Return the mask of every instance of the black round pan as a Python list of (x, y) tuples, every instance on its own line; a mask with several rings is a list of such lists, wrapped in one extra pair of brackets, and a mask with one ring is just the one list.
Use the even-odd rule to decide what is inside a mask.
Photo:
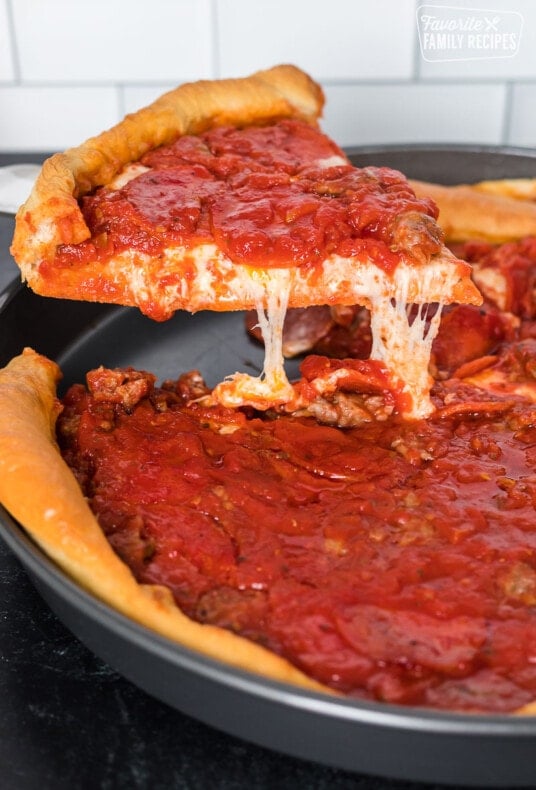
[[(234, 669), (196, 654), (160, 637), (115, 612), (84, 591), (49, 560), (4, 510), (0, 510), (0, 533), (26, 569), (41, 594), (58, 616), (87, 646), (136, 685), (175, 708), (234, 735), (284, 753), (354, 771), (402, 779), (468, 785), (535, 787), (536, 718), (524, 717), (458, 715), (412, 708), (352, 702), (301, 690)], [(59, 361), (64, 372), (64, 386), (82, 380), (87, 370), (98, 365), (130, 365), (151, 370), (161, 378), (175, 377), (184, 370), (199, 369), (210, 384), (237, 370), (259, 370), (263, 351), (246, 337), (242, 314), (180, 313), (164, 324), (153, 323), (134, 310), (40, 298), (16, 285), (0, 295), (0, 364), (4, 364), (27, 344)], [(421, 147), (407, 146), (402, 148), (362, 149), (350, 152), (356, 164), (394, 166), (412, 177), (449, 183), (493, 178), (536, 175), (536, 154), (502, 149)]]

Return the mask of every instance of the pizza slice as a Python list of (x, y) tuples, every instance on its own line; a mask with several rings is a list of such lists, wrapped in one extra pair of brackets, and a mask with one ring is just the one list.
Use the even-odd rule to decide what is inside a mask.
[[(28, 285), (41, 295), (135, 305), (155, 320), (164, 320), (177, 311), (256, 309), (266, 349), (264, 370), (258, 378), (236, 373), (214, 390), (213, 399), (228, 406), (252, 405), (260, 410), (291, 402), (296, 395), (283, 370), (282, 329), (287, 307), (358, 304), (370, 308), (373, 340), (371, 358), (381, 364), (394, 388), (405, 392), (403, 415), (412, 419), (432, 412), (428, 363), (442, 305), (454, 302), (479, 304), (480, 296), (470, 277), (470, 267), (444, 247), (434, 204), (428, 197), (417, 198), (402, 173), (379, 167), (356, 168), (317, 125), (323, 106), (322, 89), (300, 70), (287, 64), (240, 79), (185, 84), (96, 137), (45, 162), (31, 195), (18, 212), (12, 252)], [(428, 303), (439, 303), (435, 318), (426, 321)], [(407, 307), (418, 304), (417, 317)]]

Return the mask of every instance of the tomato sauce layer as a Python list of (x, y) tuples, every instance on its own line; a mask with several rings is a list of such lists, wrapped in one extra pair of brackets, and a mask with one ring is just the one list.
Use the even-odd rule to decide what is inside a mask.
[(371, 246), (376, 264), (391, 272), (402, 256), (419, 264), (440, 249), (439, 233), (433, 221), (437, 216), (436, 206), (428, 199), (417, 199), (402, 173), (386, 168), (368, 167), (361, 170), (352, 166), (338, 147), (319, 130), (300, 121), (286, 120), (269, 126), (240, 129), (221, 127), (197, 136), (185, 136), (142, 157), (139, 164), (148, 169), (118, 189), (104, 187), (81, 200), (81, 208), (92, 238), (77, 245), (60, 245), (53, 266), (79, 266), (95, 259), (105, 261), (125, 250), (156, 257), (169, 247), (191, 247), (204, 242), (215, 243), (235, 263), (266, 267), (314, 264), (331, 254), (366, 257)]
[[(76, 384), (66, 395), (58, 429), (64, 455), (74, 471), (113, 548), (132, 569), (139, 582), (167, 585), (181, 608), (193, 619), (227, 628), (282, 655), (313, 678), (356, 698), (466, 711), (511, 711), (536, 698), (536, 405), (520, 397), (493, 395), (454, 378), (436, 386), (433, 394), (438, 410), (436, 419), (411, 423), (373, 422), (345, 431), (293, 416), (271, 418), (192, 402), (206, 390), (193, 373), (159, 387), (148, 373), (100, 370), (88, 375), (89, 388)], [(527, 341), (506, 351), (502, 363), (511, 379), (534, 378), (534, 347)]]

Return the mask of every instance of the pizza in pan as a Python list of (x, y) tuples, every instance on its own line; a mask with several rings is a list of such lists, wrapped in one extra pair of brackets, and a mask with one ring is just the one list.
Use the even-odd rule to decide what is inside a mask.
[[(131, 618), (186, 646), (239, 667), (306, 688), (353, 698), (470, 712), (531, 712), (536, 693), (536, 550), (533, 519), (536, 502), (535, 241), (530, 237), (500, 245), (484, 231), (490, 218), (473, 191), (463, 195), (445, 226), (426, 192), (418, 196), (402, 175), (384, 168), (356, 169), (316, 125), (323, 101), (318, 86), (293, 67), (279, 67), (244, 80), (184, 86), (105, 134), (47, 162), (31, 196), (19, 212), (13, 250), (25, 278), (40, 294), (134, 305), (160, 321), (177, 309), (255, 309), (266, 354), (264, 376), (253, 382), (237, 376), (210, 390), (196, 370), (160, 384), (148, 371), (95, 369), (58, 400), (55, 388), (61, 374), (56, 364), (28, 348), (0, 372), (0, 500), (53, 559), (86, 588)], [(294, 316), (304, 358), (299, 381), (289, 384), (282, 371), (285, 314)], [(470, 237), (451, 232), (472, 211)], [(504, 203), (504, 231), (510, 220)]]

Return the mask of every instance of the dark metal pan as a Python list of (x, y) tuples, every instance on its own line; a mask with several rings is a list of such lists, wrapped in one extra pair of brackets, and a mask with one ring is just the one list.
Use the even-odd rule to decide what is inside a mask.
[[(468, 785), (535, 787), (534, 750), (536, 746), (536, 718), (461, 715), (336, 699), (298, 689), (230, 668), (165, 640), (115, 612), (84, 591), (51, 562), (4, 510), (0, 510), (0, 534), (22, 563), (42, 596), (58, 616), (87, 646), (136, 685), (175, 708), (234, 735), (281, 752), (349, 770), (402, 779)], [(211, 385), (234, 370), (259, 370), (263, 351), (245, 336), (242, 314), (180, 313), (164, 324), (153, 323), (135, 310), (39, 298), (24, 287), (13, 286), (0, 295), (0, 364), (4, 364), (27, 344), (59, 361), (64, 372), (64, 386), (82, 379), (87, 370), (97, 365), (131, 365), (150, 370), (163, 379), (193, 368), (200, 369)], [(407, 146), (402, 148), (364, 149), (351, 151), (355, 163), (394, 166), (412, 177), (453, 183), (488, 178), (536, 175), (536, 154), (526, 151), (464, 147), (452, 148)]]

